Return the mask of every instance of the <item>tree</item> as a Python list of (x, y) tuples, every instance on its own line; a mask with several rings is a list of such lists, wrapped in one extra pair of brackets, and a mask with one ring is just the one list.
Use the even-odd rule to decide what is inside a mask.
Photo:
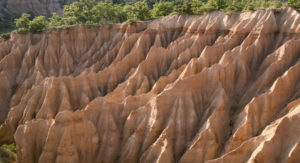
[(123, 7), (122, 5), (115, 5), (113, 6), (114, 14), (114, 20), (113, 18), (112, 23), (120, 23), (126, 21), (127, 19), (126, 13), (124, 12)]
[(175, 5), (171, 2), (161, 2), (154, 4), (154, 6), (152, 10), (152, 12), (151, 12), (153, 17), (159, 17), (169, 15), (171, 13), (172, 13), (174, 6)]
[(64, 24), (68, 25), (77, 24), (84, 24), (87, 22), (94, 22), (94, 16), (95, 16), (92, 9), (97, 3), (94, 1), (96, 0), (80, 0), (69, 5), (65, 5), (63, 13), (63, 18)]
[(30, 19), (29, 21), (30, 15), (26, 13), (23, 13), (21, 17), (15, 20), (16, 22), (16, 27), (19, 28), (23, 28), (27, 29), (29, 25)]
[(40, 32), (46, 29), (47, 25), (47, 22), (44, 16), (39, 16), (35, 17), (31, 22), (30, 20), (29, 26), (29, 30), (32, 32)]
[(134, 10), (135, 10), (134, 7), (135, 6), (129, 5), (128, 4), (124, 6), (123, 9), (124, 14), (125, 13), (127, 21), (128, 20), (137, 20), (136, 14)]
[(240, 1), (235, 0), (231, 0), (227, 2), (227, 7), (224, 9), (227, 11), (242, 11), (244, 7)]
[(120, 5), (113, 5), (112, 3), (100, 2), (92, 9), (92, 11), (95, 15), (94, 19), (94, 23), (106, 22), (113, 23), (118, 23), (122, 22), (126, 20), (126, 15), (124, 11), (123, 12), (123, 7)]
[(59, 26), (63, 25), (62, 18), (56, 13), (52, 13), (52, 15), (49, 19), (49, 26), (52, 27)]
[(228, 5), (226, 0), (215, 0), (216, 5), (218, 10), (225, 9)]
[(183, 4), (176, 5), (174, 8), (174, 11), (180, 14), (193, 14), (192, 9), (192, 4), (190, 0), (184, 0)]
[(191, 3), (191, 9), (193, 14), (198, 15), (203, 14), (203, 8), (202, 10), (204, 3), (202, 1), (198, 0), (192, 0)]
[(136, 2), (134, 5), (134, 11), (136, 12), (136, 16), (135, 17), (139, 20), (147, 20), (151, 18), (151, 15), (149, 7), (148, 7), (146, 2), (144, 0), (143, 2), (139, 1), (140, 2)]
[(151, 13), (149, 7), (148, 7), (146, 2), (144, 0), (143, 2), (139, 1), (140, 2), (137, 2), (133, 5), (125, 5), (123, 9), (123, 10), (126, 15), (128, 20), (146, 20), (151, 19)]
[(273, 8), (281, 8), (282, 4), (282, 2), (280, 1), (270, 1), (268, 4), (269, 9), (270, 7)]
[(289, 6), (296, 7), (300, 7), (300, 1), (298, 0), (288, 0), (287, 5)]
[(244, 10), (255, 10), (256, 8), (254, 3), (247, 3), (249, 4), (245, 5)]
[(217, 10), (221, 10), (227, 8), (228, 6), (227, 1), (225, 0), (210, 0), (206, 3), (208, 4), (215, 7)]
[(196, 10), (199, 10), (197, 11), (200, 15), (201, 14), (205, 12), (209, 12), (217, 10), (216, 2), (215, 4), (214, 1), (211, 0), (209, 1), (204, 5)]

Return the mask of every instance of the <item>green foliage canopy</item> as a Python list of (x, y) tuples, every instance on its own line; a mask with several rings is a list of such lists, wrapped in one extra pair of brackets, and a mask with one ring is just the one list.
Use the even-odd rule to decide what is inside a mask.
[(155, 4), (154, 5), (152, 11), (152, 13), (151, 11), (153, 17), (159, 17), (166, 16), (173, 12), (174, 5), (173, 2), (160, 2)]
[(298, 0), (288, 0), (287, 5), (290, 6), (300, 8), (300, 1)]
[(123, 8), (121, 5), (117, 4), (118, 5), (113, 5), (112, 3), (100, 2), (90, 11), (93, 13), (94, 17), (93, 18), (95, 19), (90, 20), (90, 24), (107, 22), (108, 23), (117, 23), (125, 21), (127, 17), (126, 18), (126, 14), (123, 10)]
[(147, 20), (168, 15), (171, 13), (175, 12), (179, 14), (183, 14), (200, 15), (209, 12), (219, 10), (229, 12), (233, 11), (252, 10), (267, 8), (274, 8), (278, 9), (282, 6), (292, 6), (298, 8), (300, 7), (300, 0), (289, 0), (286, 2), (275, 0), (209, 0), (205, 1), (197, 0), (185, 0), (163, 1), (158, 0), (134, 1), (126, 4), (124, 0), (109, 0), (97, 2), (94, 0), (80, 0), (69, 5), (65, 5), (62, 17), (54, 12), (48, 19), (43, 16), (38, 16), (31, 20), (29, 14), (23, 14), (20, 18), (16, 19), (16, 26), (20, 33), (28, 31), (34, 32), (38, 32), (42, 31), (48, 27), (52, 27), (69, 26), (75, 24), (88, 24), (95, 25), (105, 23), (120, 23), (125, 22), (132, 24), (139, 20)]
[(40, 32), (46, 29), (48, 23), (45, 18), (44, 16), (39, 16), (35, 17), (32, 21), (29, 22), (28, 29), (33, 32)]
[(28, 28), (30, 22), (29, 17), (30, 19), (30, 15), (26, 13), (24, 13), (20, 18), (16, 19), (16, 27), (19, 28)]
[(81, 1), (77, 1), (69, 5), (65, 5), (64, 8), (62, 20), (64, 24), (68, 25), (79, 24), (84, 24), (88, 22), (93, 22), (95, 18), (95, 13), (93, 13), (93, 9), (97, 4), (95, 0), (79, 0)]
[(134, 17), (139, 20), (146, 20), (151, 19), (151, 13), (149, 8), (146, 2), (144, 1), (138, 1), (140, 2), (136, 2), (134, 5), (133, 11), (135, 14), (135, 16)]
[(14, 144), (5, 144), (1, 146), (0, 147), (0, 162), (12, 163), (16, 161), (16, 145)]

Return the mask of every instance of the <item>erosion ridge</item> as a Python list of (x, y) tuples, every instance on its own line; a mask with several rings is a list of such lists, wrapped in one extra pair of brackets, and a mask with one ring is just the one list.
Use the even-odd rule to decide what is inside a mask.
[(220, 12), (214, 12), (201, 16), (174, 15), (150, 21), (138, 22), (134, 25), (120, 24), (91, 27), (80, 25), (65, 30), (53, 29), (41, 34), (12, 34), (8, 41), (0, 40), (0, 123), (0, 143), (16, 141), (18, 162), (178, 162), (296, 162), (300, 162), (300, 81), (300, 14), (291, 8), (282, 8), (280, 13), (270, 9), (228, 14)]

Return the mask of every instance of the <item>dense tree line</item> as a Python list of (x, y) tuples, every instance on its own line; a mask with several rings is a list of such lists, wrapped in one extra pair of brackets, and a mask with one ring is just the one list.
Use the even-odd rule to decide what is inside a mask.
[(83, 24), (94, 25), (106, 23), (120, 23), (124, 22), (133, 23), (138, 20), (147, 20), (165, 16), (173, 13), (182, 14), (199, 15), (216, 10), (220, 10), (226, 12), (261, 9), (266, 8), (279, 8), (282, 6), (291, 6), (299, 9), (300, 5), (300, 0), (289, 0), (286, 2), (275, 0), (210, 0), (206, 1), (194, 0), (190, 0), (156, 1), (157, 0), (139, 1), (129, 3), (119, 0), (109, 2), (105, 1), (96, 2), (95, 0), (80, 0), (69, 5), (65, 5), (63, 15), (59, 15), (54, 12), (51, 17), (47, 18), (43, 16), (38, 16), (31, 18), (29, 14), (23, 14), (20, 18), (16, 19), (16, 23), (17, 31), (20, 33), (28, 31), (35, 32), (39, 32), (51, 27), (64, 27), (76, 24)]

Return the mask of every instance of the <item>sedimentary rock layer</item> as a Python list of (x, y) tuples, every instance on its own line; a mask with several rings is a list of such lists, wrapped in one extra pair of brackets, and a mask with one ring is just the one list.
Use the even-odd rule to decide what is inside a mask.
[(291, 162), (300, 162), (300, 13), (290, 8), (284, 8), (278, 13), (271, 9), (228, 14), (216, 12), (201, 16), (182, 16), (175, 15), (150, 21), (138, 22), (134, 25), (121, 24), (90, 27), (81, 25), (62, 30), (52, 29), (40, 34), (13, 34), (8, 41), (0, 40), (0, 120), (2, 124), (0, 128), (0, 143), (15, 141), (17, 145), (18, 162), (73, 162), (83, 162), (87, 163), (100, 162), (205, 162), (209, 163), (226, 162)]

